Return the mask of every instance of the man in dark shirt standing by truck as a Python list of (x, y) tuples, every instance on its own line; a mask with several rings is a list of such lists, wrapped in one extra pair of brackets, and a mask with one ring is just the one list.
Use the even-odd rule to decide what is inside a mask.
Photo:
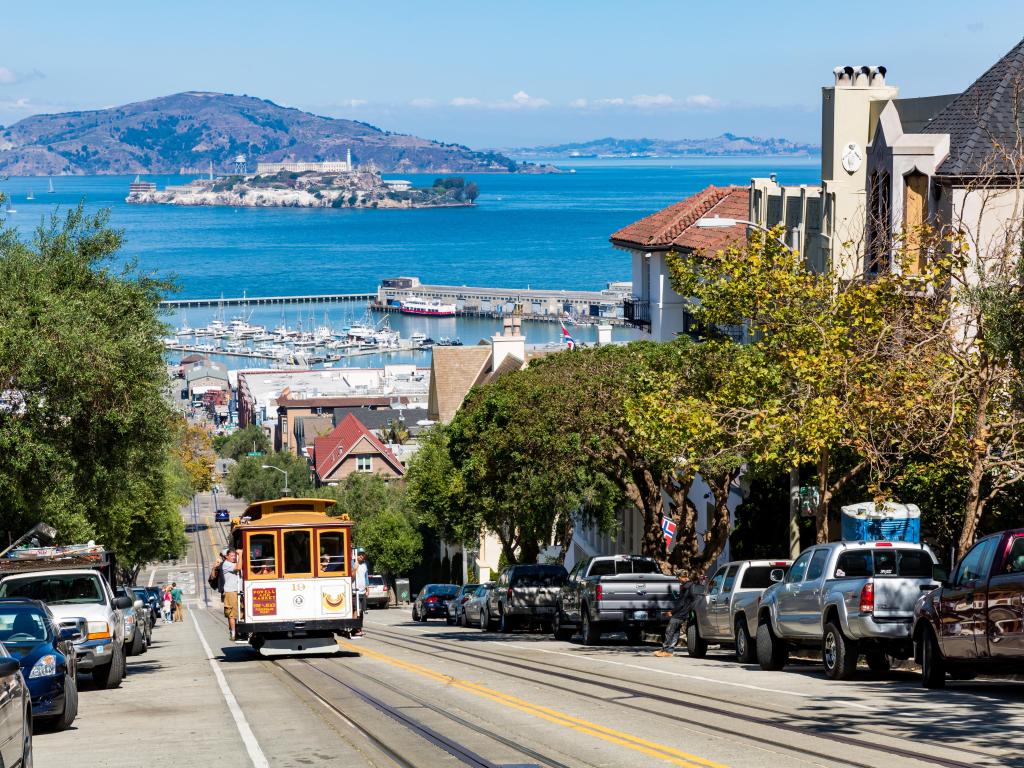
[(684, 572), (679, 577), (681, 588), (674, 604), (671, 618), (666, 628), (665, 639), (661, 648), (653, 653), (656, 657), (672, 657), (680, 636), (681, 629), (685, 627), (690, 615), (694, 610), (699, 593), (699, 585), (691, 579), (689, 573)]

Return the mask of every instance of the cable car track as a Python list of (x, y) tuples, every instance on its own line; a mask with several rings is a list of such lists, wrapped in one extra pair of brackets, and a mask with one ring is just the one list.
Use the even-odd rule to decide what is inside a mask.
[[(315, 671), (348, 691), (379, 711), (387, 715), (414, 733), (453, 757), (463, 764), (475, 768), (500, 768), (500, 764), (491, 761), (462, 744), (411, 716), (402, 708), (389, 704), (360, 687), (345, 680), (306, 659), (293, 659), (295, 663)], [(536, 761), (538, 765), (553, 768), (570, 768), (562, 763), (479, 725), (407, 691), (346, 666), (345, 671), (365, 679), (424, 708), (436, 713), (457, 724), (489, 739), (498, 742), (524, 756)], [(284, 660), (269, 660), (268, 662), (315, 696), (324, 705), (349, 722), (353, 722), (351, 717), (303, 680), (284, 664)], [(359, 728), (361, 732), (399, 765), (412, 767), (416, 765), (391, 746), (372, 734), (369, 729)]]
[[(607, 703), (609, 699), (574, 688), (547, 682), (534, 676), (511, 674), (505, 668), (511, 667), (589, 686), (593, 686), (664, 704), (698, 710), (713, 715), (822, 740), (841, 743), (856, 748), (919, 761), (948, 768), (975, 768), (977, 762), (965, 762), (937, 756), (928, 752), (875, 743), (830, 731), (824, 733), (807, 726), (794, 725), (758, 715), (733, 711), (705, 703), (708, 697), (672, 689), (673, 696), (646, 692), (637, 689), (672, 690), (652, 684), (634, 683), (632, 688), (621, 684), (622, 678), (594, 672), (590, 678), (552, 669), (541, 663), (499, 653), (487, 655), (431, 638), (418, 637), (414, 639), (374, 627), (373, 639), (384, 644), (518, 679), (546, 686), (559, 691)], [(618, 699), (613, 704), (678, 722), (693, 724), (693, 719), (658, 712)], [(701, 723), (700, 727), (735, 738), (742, 738), (760, 744), (777, 744), (738, 731)], [(785, 749), (835, 762), (835, 754), (786, 744)], [(868, 768), (867, 764), (858, 763), (849, 758), (842, 758), (843, 763), (861, 768)], [(467, 656), (489, 662), (497, 667), (466, 661)], [(978, 756), (998, 761), (998, 756), (971, 750)], [(446, 656), (424, 649), (424, 645), (433, 646)], [(614, 683), (595, 681), (594, 677), (618, 681)], [(881, 732), (875, 732), (871, 735), (898, 738)], [(717, 699), (720, 703), (735, 706), (735, 702)], [(391, 641), (380, 638), (381, 634), (390, 637)], [(685, 701), (680, 700), (680, 696), (687, 697)]]

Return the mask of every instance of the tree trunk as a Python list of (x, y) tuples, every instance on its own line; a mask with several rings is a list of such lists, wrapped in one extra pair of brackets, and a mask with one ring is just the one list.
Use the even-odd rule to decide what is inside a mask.
[(829, 504), (831, 497), (829, 486), (829, 471), (831, 467), (830, 452), (828, 448), (823, 448), (819, 453), (816, 469), (819, 495), (819, 501), (815, 513), (816, 535), (815, 543), (820, 544), (829, 542)]
[(973, 544), (977, 529), (985, 504), (981, 491), (985, 472), (985, 460), (988, 449), (986, 434), (988, 427), (987, 407), (990, 399), (990, 387), (988, 374), (983, 376), (979, 386), (974, 426), (971, 435), (971, 462), (968, 493), (965, 502), (964, 522), (958, 544), (957, 557), (961, 557)]

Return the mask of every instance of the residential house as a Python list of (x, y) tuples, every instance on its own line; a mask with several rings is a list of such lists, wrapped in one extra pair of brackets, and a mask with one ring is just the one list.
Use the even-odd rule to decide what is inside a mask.
[(374, 474), (389, 479), (404, 477), (405, 468), (391, 450), (383, 443), (353, 414), (349, 412), (330, 433), (313, 441), (312, 462), (316, 486), (335, 485), (349, 475), (356, 473)]
[(424, 420), (426, 416), (425, 402), (405, 395), (389, 396), (349, 396), (302, 398), (293, 398), (290, 392), (285, 391), (277, 399), (277, 428), (274, 437), (275, 451), (285, 451), (303, 455), (316, 437), (329, 433), (340, 421), (339, 410), (343, 415), (354, 408), (367, 416), (360, 415), (360, 420), (372, 429), (371, 420), (376, 424), (376, 419), (372, 414), (378, 411), (391, 414), (401, 409), (414, 421)]
[(749, 189), (738, 186), (720, 187), (711, 186), (685, 199), (616, 231), (610, 238), (612, 245), (631, 253), (633, 296), (625, 301), (624, 314), (627, 322), (643, 331), (647, 337), (657, 341), (667, 341), (693, 330), (693, 318), (687, 310), (688, 299), (676, 293), (672, 287), (666, 257), (669, 252), (676, 252), (684, 255), (700, 252), (709, 254), (746, 241), (746, 226), (741, 223), (728, 227), (702, 228), (696, 225), (700, 219), (714, 217), (743, 221), (747, 218), (749, 206)]

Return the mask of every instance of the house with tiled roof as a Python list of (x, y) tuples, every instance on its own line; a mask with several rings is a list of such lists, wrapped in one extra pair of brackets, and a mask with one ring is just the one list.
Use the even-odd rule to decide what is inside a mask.
[[(726, 248), (746, 242), (746, 226), (740, 222), (748, 219), (749, 191), (746, 187), (735, 186), (721, 187), (709, 186), (704, 190), (626, 226), (610, 236), (611, 245), (631, 253), (633, 296), (626, 300), (624, 308), (626, 321), (647, 332), (653, 340), (666, 341), (691, 331), (692, 318), (687, 309), (687, 299), (672, 290), (665, 256), (671, 252), (711, 255)], [(716, 216), (724, 220), (739, 220), (734, 225), (722, 227), (700, 227), (699, 221)]]
[[(883, 66), (835, 67), (832, 83), (822, 89), (822, 185), (799, 188), (781, 186), (774, 178), (752, 179), (749, 219), (762, 227), (784, 226), (786, 242), (794, 242), (816, 268), (833, 270), (846, 279), (894, 267), (893, 243), (910, 239), (917, 226), (928, 224), (968, 229), (971, 248), (1002, 247), (998, 234), (1019, 228), (1020, 205), (1017, 201), (1024, 157), (1024, 44), (1022, 40), (962, 92), (903, 99), (897, 87), (887, 82), (888, 71)], [(923, 268), (923, 252), (904, 266), (913, 271)]]
[(404, 477), (405, 469), (398, 457), (367, 428), (354, 414), (348, 413), (331, 432), (314, 440), (311, 460), (316, 486), (336, 484), (351, 474), (360, 473), (375, 474), (390, 479)]

